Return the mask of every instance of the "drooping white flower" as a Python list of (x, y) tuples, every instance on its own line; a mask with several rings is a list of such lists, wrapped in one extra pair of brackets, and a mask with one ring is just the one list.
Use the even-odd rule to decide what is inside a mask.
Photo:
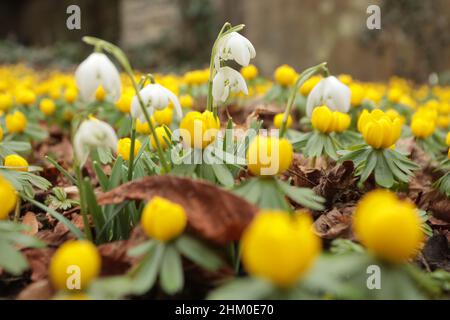
[[(183, 117), (182, 116), (182, 111), (181, 106), (177, 97), (174, 93), (166, 88), (159, 84), (149, 84), (140, 91), (140, 95), (150, 116), (156, 110), (161, 110), (165, 108), (169, 105), (169, 102), (172, 102), (176, 113), (179, 118)], [(137, 96), (134, 96), (131, 103), (131, 114), (134, 118), (138, 118), (142, 122), (146, 122), (146, 120)]]
[(311, 91), (308, 96), (307, 101), (306, 112), (308, 117), (311, 117), (313, 109), (318, 106), (325, 105), (329, 108), (334, 111), (339, 111), (344, 113), (348, 112), (350, 108), (351, 96), (351, 92), (349, 88), (341, 82), (334, 76), (328, 76), (320, 81)]
[(95, 119), (91, 119), (83, 122), (78, 129), (74, 137), (74, 153), (76, 158), (79, 162), (80, 166), (83, 166), (92, 148), (106, 147), (116, 151), (118, 141), (117, 136), (113, 128), (108, 123)]
[(229, 67), (221, 67), (216, 74), (213, 80), (212, 94), (215, 101), (225, 102), (231, 92), (242, 92), (247, 95), (248, 91), (247, 86), (245, 80), (241, 74), (237, 71)]
[(95, 100), (95, 94), (97, 89), (102, 86), (106, 93), (106, 98), (108, 101), (115, 102), (120, 98), (121, 92), (121, 84), (119, 72), (114, 65), (104, 53), (94, 52), (85, 59), (78, 67), (75, 73), (76, 82), (78, 87), (81, 98), (85, 101), (91, 101)]
[(255, 58), (256, 54), (255, 48), (249, 40), (245, 37), (236, 32), (232, 32), (224, 36), (220, 39), (217, 48), (217, 52), (215, 58), (215, 68), (219, 70), (220, 64), (220, 59), (225, 60), (234, 60), (242, 66), (248, 66), (251, 58)]

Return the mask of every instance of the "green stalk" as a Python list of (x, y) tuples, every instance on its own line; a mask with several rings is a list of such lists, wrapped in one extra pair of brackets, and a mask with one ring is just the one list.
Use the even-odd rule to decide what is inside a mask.
[(286, 129), (287, 121), (290, 114), (298, 92), (300, 87), (308, 80), (311, 76), (320, 71), (325, 72), (323, 73), (328, 74), (328, 70), (326, 66), (327, 62), (322, 63), (317, 65), (309, 68), (305, 70), (300, 74), (295, 83), (290, 93), (287, 104), (284, 114), (280, 130), (280, 138), (284, 136)]
[(132, 117), (131, 119), (132, 123), (131, 134), (131, 138), (130, 150), (128, 168), (128, 181), (131, 181), (133, 176), (134, 162), (134, 153), (136, 136), (135, 121), (134, 122)]
[(89, 223), (87, 208), (86, 203), (86, 199), (83, 186), (83, 179), (81, 169), (78, 163), (75, 164), (75, 168), (77, 179), (77, 186), (79, 191), (80, 203), (81, 212), (83, 220), (84, 230), (86, 238), (91, 241), (93, 240), (92, 234)]

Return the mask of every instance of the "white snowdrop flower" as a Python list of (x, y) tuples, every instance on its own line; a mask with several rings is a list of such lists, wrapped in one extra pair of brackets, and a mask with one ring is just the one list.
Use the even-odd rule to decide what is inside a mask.
[[(182, 116), (182, 111), (181, 106), (177, 97), (174, 93), (166, 88), (159, 84), (149, 84), (140, 91), (140, 95), (148, 111), (149, 115), (152, 115), (155, 110), (160, 110), (166, 108), (169, 104), (169, 102), (172, 102), (175, 112), (180, 119)], [(146, 120), (137, 96), (134, 96), (131, 103), (131, 114), (134, 118), (138, 118), (142, 122), (146, 122)]]
[(114, 129), (107, 123), (93, 118), (83, 122), (78, 129), (74, 137), (74, 151), (76, 159), (79, 161), (80, 166), (83, 166), (92, 148), (106, 147), (116, 151), (118, 139)]
[(307, 101), (306, 112), (308, 117), (311, 117), (313, 109), (318, 106), (325, 105), (329, 108), (334, 111), (339, 111), (344, 113), (348, 112), (350, 108), (351, 96), (351, 92), (349, 88), (341, 82), (334, 76), (328, 76), (320, 81), (311, 91), (308, 96)]
[(248, 91), (247, 86), (245, 80), (241, 74), (237, 71), (229, 67), (221, 67), (218, 71), (213, 80), (212, 94), (215, 101), (225, 102), (229, 96), (230, 92), (242, 92), (247, 95)]
[(224, 60), (234, 60), (242, 66), (249, 66), (250, 59), (255, 58), (256, 54), (255, 48), (249, 40), (245, 37), (236, 32), (232, 32), (224, 36), (220, 39), (218, 44), (217, 51), (215, 58), (215, 68), (219, 70), (220, 64), (220, 58)]
[(106, 93), (106, 98), (108, 101), (115, 102), (120, 98), (121, 92), (121, 84), (119, 72), (114, 65), (105, 54), (96, 52), (94, 52), (85, 59), (78, 67), (75, 73), (76, 82), (78, 87), (81, 98), (85, 101), (94, 101), (96, 91), (101, 85)]

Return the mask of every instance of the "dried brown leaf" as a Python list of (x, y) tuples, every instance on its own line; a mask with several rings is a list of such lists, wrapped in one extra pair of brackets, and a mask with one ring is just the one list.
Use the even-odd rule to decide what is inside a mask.
[(108, 192), (98, 195), (98, 200), (99, 204), (117, 204), (127, 200), (142, 200), (147, 201), (156, 196), (160, 196), (168, 199), (183, 206), (187, 214), (190, 229), (205, 239), (213, 241), (221, 244), (240, 239), (241, 234), (245, 228), (250, 222), (258, 211), (257, 207), (232, 193), (211, 184), (202, 181), (185, 178), (169, 176), (152, 176), (130, 182), (120, 186)]
[(33, 283), (29, 285), (21, 291), (17, 297), (17, 300), (48, 300), (52, 298), (55, 292), (50, 283), (48, 279), (44, 279)]
[(32, 236), (36, 235), (39, 229), (39, 223), (36, 217), (35, 213), (34, 213), (30, 211), (25, 214), (22, 220), (22, 224), (27, 226), (30, 227), (30, 230), (26, 230), (22, 233)]
[(314, 226), (318, 235), (322, 238), (327, 239), (335, 239), (339, 237), (346, 238), (352, 238), (351, 228), (352, 222), (351, 215), (355, 207), (349, 207), (341, 210), (334, 208), (327, 213), (322, 215), (314, 222)]

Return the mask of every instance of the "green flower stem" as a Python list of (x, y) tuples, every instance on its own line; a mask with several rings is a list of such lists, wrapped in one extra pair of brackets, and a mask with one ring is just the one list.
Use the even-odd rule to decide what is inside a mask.
[(83, 220), (84, 230), (86, 238), (91, 241), (93, 240), (92, 234), (89, 223), (87, 207), (86, 203), (86, 199), (83, 186), (83, 178), (82, 174), (81, 169), (78, 163), (74, 163), (76, 164), (74, 165), (77, 178), (77, 186), (79, 191), (80, 203), (81, 212)]
[(326, 66), (327, 62), (322, 63), (317, 65), (309, 68), (305, 70), (300, 74), (295, 83), (290, 93), (287, 104), (284, 114), (280, 130), (280, 138), (284, 136), (286, 129), (288, 118), (290, 114), (298, 92), (300, 87), (314, 74), (321, 71), (328, 74), (328, 70)]
[(217, 46), (221, 38), (226, 35), (232, 32), (238, 32), (244, 28), (244, 25), (242, 24), (233, 27), (228, 21), (222, 27), (213, 45), (210, 61), (210, 73), (208, 83), (207, 110), (213, 112), (217, 117), (218, 109), (216, 105), (215, 107), (214, 100), (212, 94), (213, 81), (216, 71), (214, 65), (214, 60), (217, 53)]
[(21, 199), (20, 195), (19, 197), (18, 195), (17, 199), (14, 215), (14, 219), (13, 221), (17, 223), (20, 216)]
[(131, 132), (131, 136), (130, 141), (131, 139), (130, 150), (128, 168), (128, 181), (131, 181), (133, 176), (134, 162), (134, 151), (135, 147), (136, 135), (135, 120), (134, 122), (132, 117), (131, 119), (132, 123)]

